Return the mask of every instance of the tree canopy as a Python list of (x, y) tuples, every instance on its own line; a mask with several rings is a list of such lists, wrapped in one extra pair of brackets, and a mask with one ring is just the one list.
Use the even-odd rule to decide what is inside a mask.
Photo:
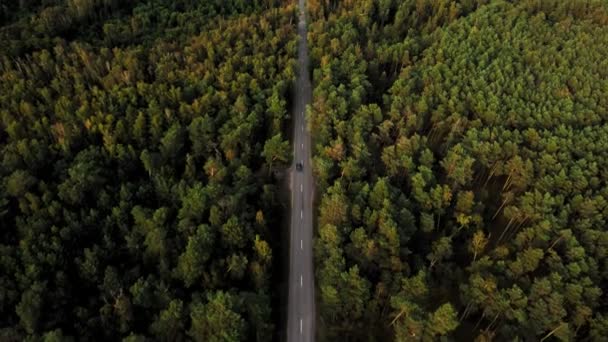
[(266, 170), (281, 165), (289, 159), (282, 137), (287, 128), (287, 106), (294, 77), (296, 49), (296, 3), (271, 0), (242, 1), (134, 0), (30, 0), (0, 3), (0, 228), (0, 341), (130, 340), (267, 341), (274, 338), (279, 299), (274, 281), (281, 273), (274, 265), (284, 208), (278, 200), (277, 180)]
[[(601, 1), (406, 0), (324, 1), (308, 1), (312, 19), (309, 36), (315, 88), (310, 114), (311, 128), (316, 143), (314, 168), (320, 192), (315, 257), (318, 286), (321, 336), (326, 340), (373, 341), (439, 340), (443, 335), (458, 340), (603, 340), (606, 335), (606, 229), (607, 189), (608, 103), (605, 95), (608, 88), (608, 7)], [(361, 299), (365, 309), (358, 311)]]

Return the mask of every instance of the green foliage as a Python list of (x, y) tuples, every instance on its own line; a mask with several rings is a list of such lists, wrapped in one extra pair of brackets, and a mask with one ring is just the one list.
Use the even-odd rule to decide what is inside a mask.
[(285, 164), (289, 161), (290, 157), (290, 145), (288, 141), (283, 141), (280, 134), (277, 134), (270, 139), (265, 142), (263, 151), (262, 155), (265, 159), (269, 169), (272, 169), (273, 163), (277, 163), (279, 162)]
[(282, 134), (287, 125), (288, 95), (295, 77), (296, 3), (273, 0), (192, 1), (188, 0), (25, 0), (0, 3), (0, 255), (0, 340), (96, 340), (121, 341), (250, 340), (267, 341), (273, 338), (278, 301), (272, 280), (279, 276), (272, 256), (280, 245), (271, 228), (281, 224), (283, 209), (278, 199), (276, 180), (266, 169), (287, 165), (290, 149)]
[[(315, 256), (319, 294), (320, 335), (329, 341), (344, 339), (356, 341), (477, 340), (602, 340), (607, 306), (600, 298), (608, 275), (605, 271), (607, 187), (608, 105), (605, 94), (608, 87), (608, 7), (601, 1), (408, 0), (308, 1), (310, 16), (309, 42), (315, 89), (309, 116), (315, 144), (314, 169), (319, 186), (318, 234)], [(370, 293), (362, 316), (347, 314), (345, 309), (353, 300), (342, 296), (341, 275), (355, 267)]]
[(458, 327), (458, 321), (456, 312), (452, 306), (452, 305), (448, 303), (441, 306), (434, 312), (430, 315), (427, 325), (428, 323), (429, 330), (428, 334), (433, 337), (440, 335), (445, 335)]
[(167, 308), (160, 312), (158, 317), (150, 326), (150, 331), (158, 340), (165, 341), (174, 341), (183, 339), (184, 323), (184, 307), (181, 300), (172, 300), (169, 304)]
[(208, 304), (202, 304), (195, 301), (190, 307), (192, 323), (188, 335), (195, 341), (222, 342), (220, 341), (233, 342), (242, 340), (244, 336), (245, 323), (238, 313), (234, 312), (233, 309), (236, 303), (233, 297), (229, 294), (221, 292), (216, 293), (208, 296)]
[(21, 300), (16, 307), (16, 312), (20, 319), (23, 326), (27, 332), (31, 334), (37, 332), (38, 328), (40, 325), (40, 320), (43, 308), (43, 293), (44, 289), (43, 285), (39, 283), (34, 283), (32, 287), (24, 292), (21, 297)]
[(55, 330), (47, 332), (43, 335), (42, 340), (44, 342), (70, 342), (74, 340), (72, 337), (64, 335), (61, 329), (55, 329)]

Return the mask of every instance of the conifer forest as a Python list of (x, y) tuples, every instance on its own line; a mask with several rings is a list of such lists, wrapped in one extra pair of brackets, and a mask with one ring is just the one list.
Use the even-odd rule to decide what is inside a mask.
[(292, 155), (294, 106), (299, 73), (308, 73), (312, 81), (312, 100), (305, 113), (312, 144), (314, 260), (315, 341), (396, 341), (608, 341), (608, 0), (305, 0), (309, 70), (298, 66), (298, 21), (301, 14), (297, 0), (0, 0), (0, 341), (202, 341), (286, 341), (287, 267), (290, 198), (289, 175), (297, 172)]

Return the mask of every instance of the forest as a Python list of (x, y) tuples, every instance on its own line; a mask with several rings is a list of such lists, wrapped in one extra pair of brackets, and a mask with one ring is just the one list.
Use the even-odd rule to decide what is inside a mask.
[(521, 0), (365, 0), (357, 1), (309, 0), (311, 61), (314, 87), (313, 102), (307, 113), (314, 142), (314, 171), (318, 187), (315, 253), (319, 339), (323, 341), (605, 341), (608, 337), (608, 231), (608, 16), (608, 4), (604, 1)]
[(128, 0), (25, 0), (0, 2), (0, 341), (184, 341), (269, 341), (276, 338), (278, 261), (277, 254), (283, 211), (275, 171), (291, 161), (287, 132), (290, 95), (296, 69), (296, 4), (290, 1), (268, 0)]
[[(306, 117), (313, 136), (316, 189), (315, 273), (318, 341), (606, 341), (608, 334), (608, 57), (608, 4), (603, 0), (308, 0), (310, 53), (314, 92)], [(278, 176), (291, 160), (289, 140), (291, 99), (297, 67), (297, 2), (276, 0), (24, 0), (0, 2), (0, 341), (265, 341), (280, 340), (282, 263), (285, 206)]]

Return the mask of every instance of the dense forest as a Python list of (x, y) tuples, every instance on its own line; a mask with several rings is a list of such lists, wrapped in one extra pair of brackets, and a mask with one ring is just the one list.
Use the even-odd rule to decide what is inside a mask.
[[(317, 185), (315, 260), (319, 339), (325, 341), (507, 341), (605, 341), (608, 337), (608, 67), (608, 3), (603, 0), (308, 0), (310, 53), (314, 86), (313, 103), (307, 113), (314, 142), (314, 169)], [(277, 172), (291, 160), (288, 138), (290, 97), (296, 70), (296, 3), (278, 0), (22, 0), (0, 2), (0, 341), (148, 341), (270, 341), (279, 335), (282, 232), (286, 229)]]
[(309, 0), (310, 22), (309, 40), (315, 88), (308, 115), (315, 145), (314, 170), (319, 187), (315, 256), (320, 338), (327, 341), (428, 341), (444, 339), (463, 341), (606, 341), (608, 337), (608, 231), (608, 4), (604, 1), (525, 0), (365, 0), (357, 1)]
[(273, 281), (276, 277), (276, 249), (283, 212), (274, 170), (290, 161), (290, 150), (287, 135), (289, 98), (296, 69), (296, 3), (276, 0), (129, 0), (25, 0), (0, 2), (0, 341), (126, 340), (267, 341), (275, 338), (277, 303)]

